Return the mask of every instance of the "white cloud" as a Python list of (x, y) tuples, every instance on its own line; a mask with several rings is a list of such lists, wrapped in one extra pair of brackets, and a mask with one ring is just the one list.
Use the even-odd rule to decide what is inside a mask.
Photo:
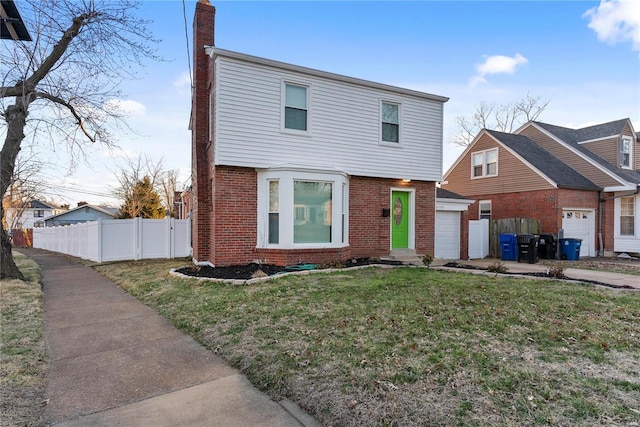
[(176, 87), (190, 87), (191, 85), (191, 80), (190, 73), (185, 71), (186, 72), (181, 73), (179, 77), (172, 82), (172, 85)]
[(512, 57), (502, 55), (486, 56), (484, 62), (476, 66), (477, 74), (469, 79), (472, 86), (487, 82), (486, 77), (487, 75), (496, 74), (514, 74), (517, 67), (526, 63), (529, 61), (522, 55), (518, 53)]
[(131, 100), (112, 99), (106, 102), (106, 108), (115, 110), (120, 113), (123, 113), (134, 116), (144, 116), (146, 113), (146, 109), (145, 105), (139, 102)]
[(589, 9), (582, 16), (590, 19), (588, 27), (595, 31), (599, 40), (614, 44), (621, 42), (631, 41), (633, 46), (633, 50), (640, 51), (640, 2), (637, 0), (602, 0), (599, 6)]

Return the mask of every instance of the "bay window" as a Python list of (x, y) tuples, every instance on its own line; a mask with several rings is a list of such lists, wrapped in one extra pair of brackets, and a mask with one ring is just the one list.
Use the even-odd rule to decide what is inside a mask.
[(258, 247), (287, 248), (312, 248), (341, 247), (347, 245), (348, 218), (346, 214), (348, 210), (348, 177), (342, 173), (319, 171), (299, 171), (281, 168), (258, 171)]

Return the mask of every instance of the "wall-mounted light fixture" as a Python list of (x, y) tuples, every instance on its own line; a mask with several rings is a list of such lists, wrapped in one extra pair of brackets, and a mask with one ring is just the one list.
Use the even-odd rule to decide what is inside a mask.
[(411, 179), (403, 179), (401, 180), (405, 183), (410, 183), (411, 181)]

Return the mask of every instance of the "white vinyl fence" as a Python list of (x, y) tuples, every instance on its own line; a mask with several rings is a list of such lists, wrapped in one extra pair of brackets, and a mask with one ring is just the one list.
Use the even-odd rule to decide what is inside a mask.
[(97, 262), (103, 262), (125, 260), (135, 260), (155, 258), (169, 258), (186, 257), (191, 255), (191, 239), (190, 220), (162, 219), (136, 219), (101, 220), (65, 226), (35, 228), (33, 234), (33, 247), (66, 254)]

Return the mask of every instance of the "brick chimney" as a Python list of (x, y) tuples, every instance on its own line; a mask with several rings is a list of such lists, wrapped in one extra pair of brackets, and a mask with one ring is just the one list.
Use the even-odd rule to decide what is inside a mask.
[(199, 0), (196, 4), (193, 26), (193, 62), (193, 79), (191, 121), (190, 125), (192, 136), (192, 188), (193, 192), (192, 219), (192, 237), (193, 257), (196, 262), (208, 262), (211, 258), (213, 220), (212, 216), (213, 208), (212, 180), (213, 174), (213, 147), (214, 141), (210, 140), (209, 126), (210, 122), (210, 88), (213, 83), (213, 69), (210, 58), (205, 51), (205, 47), (214, 45), (215, 8), (206, 0)]

